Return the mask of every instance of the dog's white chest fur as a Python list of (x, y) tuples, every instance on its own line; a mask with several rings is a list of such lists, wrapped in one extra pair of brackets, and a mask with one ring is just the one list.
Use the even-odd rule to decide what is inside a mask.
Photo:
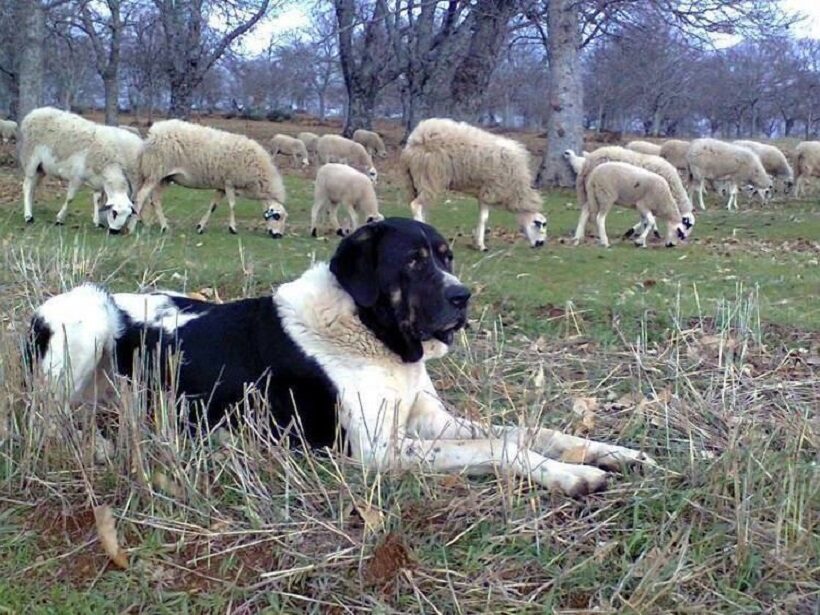
[[(358, 318), (354, 301), (339, 285), (325, 263), (316, 265), (295, 281), (282, 285), (273, 297), (285, 330), (304, 352), (317, 361), (338, 390), (340, 399), (339, 418), (340, 424), (347, 429), (364, 423), (368, 425), (381, 424), (394, 431), (403, 432), (412, 406), (419, 393), (429, 381), (424, 360), (443, 356), (447, 351), (447, 346), (436, 340), (425, 342), (425, 359), (414, 363), (405, 363), (382, 343)], [(364, 415), (379, 412), (378, 417)]]

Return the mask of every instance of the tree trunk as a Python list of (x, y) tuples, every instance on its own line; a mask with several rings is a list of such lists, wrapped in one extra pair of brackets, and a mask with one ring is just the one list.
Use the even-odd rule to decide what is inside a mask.
[(582, 72), (579, 49), (581, 42), (578, 3), (574, 0), (550, 0), (548, 8), (548, 45), (550, 78), (548, 134), (546, 150), (536, 180), (538, 186), (574, 186), (575, 180), (573, 172), (562, 156), (563, 151), (570, 149), (577, 153), (583, 150), (583, 105)]
[(110, 126), (114, 126), (118, 125), (118, 114), (119, 86), (116, 68), (103, 76), (105, 108), (105, 123)]
[(790, 137), (794, 126), (795, 122), (794, 118), (785, 118), (784, 123), (784, 137)]
[(376, 103), (377, 92), (372, 89), (364, 89), (358, 88), (352, 89), (348, 88), (348, 98), (346, 108), (346, 115), (344, 127), (342, 134), (350, 138), (355, 130), (359, 128), (371, 130)]
[(23, 39), (19, 62), (19, 82), (17, 116), (20, 121), (33, 109), (42, 106), (44, 65), (43, 64), (43, 48), (45, 28), (45, 12), (39, 0), (26, 0), (22, 23)]
[(187, 120), (190, 116), (193, 98), (193, 87), (186, 78), (170, 80), (170, 103), (168, 116), (171, 118), (183, 119)]

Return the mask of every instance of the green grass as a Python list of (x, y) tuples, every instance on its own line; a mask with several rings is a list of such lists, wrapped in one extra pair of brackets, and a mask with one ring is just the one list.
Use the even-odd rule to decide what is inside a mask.
[[(157, 287), (191, 291), (211, 287), (224, 299), (262, 293), (331, 254), (338, 240), (307, 237), (311, 182), (288, 176), (290, 231), (278, 242), (264, 235), (260, 205), (242, 200), (237, 207), (240, 236), (228, 235), (225, 206), (215, 213), (204, 236), (192, 231), (207, 204), (207, 193), (171, 188), (164, 199), (172, 231), (164, 235), (148, 224), (134, 236), (112, 237), (91, 227), (88, 194), (80, 194), (64, 228), (52, 226), (57, 201), (36, 204), (37, 224), (25, 227), (18, 202), (0, 209), (0, 328), (0, 613), (169, 612), (443, 612), (546, 613), (562, 610), (649, 613), (812, 613), (820, 594), (816, 467), (820, 309), (820, 204), (815, 200), (728, 212), (714, 206), (698, 216), (690, 245), (640, 250), (617, 240), (611, 249), (567, 243), (578, 215), (569, 192), (547, 194), (550, 243), (539, 251), (524, 245), (509, 214), (492, 211), (488, 253), (471, 249), (469, 236), (477, 218), (475, 203), (455, 196), (430, 211), (430, 221), (456, 242), (456, 270), (474, 292), (471, 325), (448, 358), (430, 366), (439, 389), (456, 411), (489, 421), (532, 422), (581, 433), (571, 400), (582, 395), (599, 400), (591, 437), (643, 448), (661, 463), (658, 472), (614, 477), (608, 492), (576, 502), (509, 479), (367, 474), (346, 459), (294, 452), (268, 442), (252, 419), (229, 441), (186, 437), (157, 419), (145, 422), (149, 407), (145, 392), (119, 382), (122, 400), (99, 424), (115, 423), (116, 454), (104, 463), (92, 463), (87, 414), (66, 412), (59, 400), (23, 386), (18, 347), (33, 306), (46, 296), (87, 278), (104, 282), (116, 290)], [(130, 565), (124, 572), (109, 564), (94, 530), (91, 503), (112, 506)], [(378, 187), (386, 215), (407, 215), (406, 205), (388, 179)], [(632, 214), (615, 210), (608, 221), (611, 240), (633, 223)], [(357, 510), (381, 512), (381, 523), (369, 530)], [(159, 391), (150, 408), (156, 418), (171, 402)]]

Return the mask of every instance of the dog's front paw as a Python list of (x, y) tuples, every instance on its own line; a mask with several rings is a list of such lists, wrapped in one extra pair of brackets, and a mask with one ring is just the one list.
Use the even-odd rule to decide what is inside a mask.
[(562, 476), (559, 482), (561, 491), (567, 495), (574, 498), (580, 498), (590, 494), (604, 490), (607, 486), (608, 474), (607, 472), (597, 468), (589, 466), (572, 466), (572, 472)]
[(605, 470), (612, 471), (621, 470), (627, 467), (637, 467), (658, 466), (657, 462), (651, 457), (642, 451), (616, 446), (604, 446), (599, 450), (595, 451), (586, 462), (594, 465)]

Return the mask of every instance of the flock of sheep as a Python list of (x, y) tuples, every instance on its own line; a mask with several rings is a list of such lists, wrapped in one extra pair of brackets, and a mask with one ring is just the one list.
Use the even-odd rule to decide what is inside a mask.
[[(338, 135), (301, 132), (296, 137), (277, 133), (266, 148), (245, 136), (179, 120), (156, 121), (144, 140), (136, 128), (104, 126), (68, 112), (44, 106), (29, 113), (19, 125), (19, 152), (22, 171), (25, 221), (32, 222), (34, 189), (42, 175), (54, 175), (68, 182), (65, 201), (56, 218), (62, 224), (75, 194), (84, 184), (93, 191), (93, 221), (113, 233), (133, 229), (147, 206), (153, 207), (162, 230), (168, 227), (162, 207), (162, 192), (168, 184), (215, 191), (210, 204), (196, 228), (202, 234), (212, 213), (224, 198), (230, 207), (229, 232), (237, 233), (234, 209), (237, 195), (261, 202), (266, 229), (272, 237), (282, 237), (288, 217), (285, 190), (275, 162), (282, 155), (295, 166), (308, 166), (312, 159), (318, 162), (310, 220), (311, 235), (317, 236), (323, 217), (342, 236), (361, 224), (382, 219), (374, 186), (379, 176), (372, 160), (388, 156), (384, 143), (377, 133), (358, 129), (351, 140)], [(796, 151), (796, 178), (784, 154), (774, 146), (749, 141), (723, 142), (713, 139), (670, 140), (660, 145), (636, 140), (624, 147), (606, 146), (580, 156), (569, 150), (563, 155), (576, 173), (576, 191), (581, 212), (574, 240), (579, 243), (592, 216), (601, 245), (608, 246), (605, 218), (614, 204), (636, 209), (641, 218), (627, 234), (644, 247), (650, 230), (656, 233), (659, 219), (667, 224), (666, 246), (686, 238), (694, 225), (693, 196), (697, 189), (701, 209), (705, 185), (729, 195), (728, 207), (736, 206), (739, 186), (769, 199), (775, 190), (800, 193), (806, 180), (820, 174), (820, 142), (801, 142)], [(425, 212), (447, 189), (477, 198), (480, 216), (474, 237), (478, 249), (485, 250), (486, 225), (491, 205), (515, 213), (520, 229), (533, 248), (545, 244), (547, 222), (539, 192), (533, 188), (529, 153), (522, 144), (459, 121), (435, 118), (421, 121), (409, 136), (399, 158), (402, 179), (411, 198), (410, 207), (414, 218), (424, 220)], [(17, 124), (0, 120), (0, 138), (7, 140), (16, 133)], [(349, 220), (339, 223), (338, 206), (344, 206)]]

